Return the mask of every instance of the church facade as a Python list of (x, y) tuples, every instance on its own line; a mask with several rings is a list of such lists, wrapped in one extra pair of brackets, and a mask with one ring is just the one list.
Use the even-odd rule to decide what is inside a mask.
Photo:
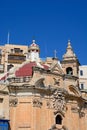
[(70, 41), (68, 41), (66, 52), (63, 56), (63, 58), (60, 62), (56, 57), (52, 58), (48, 58), (44, 61), (41, 60), (39, 56), (40, 50), (39, 46), (35, 43), (34, 39), (32, 43), (28, 48), (27, 55), (27, 59), (21, 64), (17, 66), (15, 66), (10, 69), (1, 77), (1, 81), (5, 80), (3, 81), (5, 82), (1, 82), (0, 87), (1, 88), (0, 93), (0, 105), (1, 115), (0, 120), (4, 122), (5, 121), (7, 121), (8, 127), (6, 127), (7, 129), (12, 130), (86, 130), (87, 128), (87, 95), (86, 91), (81, 91), (80, 87), (79, 86), (79, 68), (80, 64), (78, 59), (73, 51)]

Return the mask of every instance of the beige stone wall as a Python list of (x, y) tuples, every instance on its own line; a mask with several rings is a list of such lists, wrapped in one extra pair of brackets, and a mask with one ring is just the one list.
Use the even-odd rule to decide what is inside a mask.
[[(36, 105), (37, 106), (33, 106), (33, 101), (31, 100), (36, 98), (40, 99), (39, 97), (34, 97), (34, 96), (29, 97), (25, 96), (27, 97), (18, 97), (18, 103), (16, 107), (10, 107), (10, 116), (11, 130), (48, 130), (51, 126), (55, 124), (55, 119), (56, 115), (54, 114), (54, 110), (52, 108), (48, 108), (47, 103), (48, 99), (41, 99), (42, 102), (42, 106), (40, 107)], [(82, 129), (86, 130), (87, 128), (86, 123), (87, 119), (86, 118), (86, 114), (85, 117), (81, 117), (80, 119), (79, 114), (77, 111), (76, 109), (76, 111), (72, 111), (71, 108), (76, 106), (77, 108), (77, 102), (75, 101), (69, 101), (67, 104), (67, 110), (63, 117), (62, 124), (63, 125), (55, 125), (59, 128), (63, 127), (61, 126), (66, 126), (68, 129), (73, 130), (82, 130)]]
[(42, 106), (40, 107), (36, 105), (37, 106), (33, 106), (33, 99), (36, 98), (41, 99), (38, 97), (19, 97), (18, 99), (18, 103), (16, 107), (10, 107), (10, 116), (11, 130), (20, 130), (18, 129), (29, 130), (27, 129), (32, 130), (41, 130), (41, 129), (45, 130), (49, 128), (50, 128), (50, 127), (53, 123), (54, 122), (54, 118), (53, 118), (54, 116), (52, 110), (47, 108), (46, 102), (43, 98), (41, 101), (42, 101)]
[(8, 90), (6, 86), (7, 85), (0, 85), (0, 119), (5, 119), (9, 120), (9, 97)]
[(10, 96), (6, 95), (2, 94), (4, 95), (0, 95), (0, 118), (3, 119), (9, 119), (9, 97)]
[[(86, 121), (86, 114), (84, 117), (80, 117), (79, 114), (79, 110), (78, 103), (80, 104), (81, 100), (80, 102), (81, 99), (78, 98), (79, 94), (76, 90), (69, 89), (69, 86), (71, 86), (75, 87), (77, 84), (76, 80), (67, 78), (64, 81), (59, 75), (49, 74), (43, 73), (42, 77), (41, 74), (39, 71), (35, 71), (35, 72), (32, 79), (30, 83), (35, 84), (38, 80), (39, 79), (44, 77), (44, 83), (45, 87), (47, 87), (51, 84), (53, 88), (63, 88), (67, 90), (70, 95), (66, 95), (66, 108), (65, 113), (63, 113), (59, 111), (56, 114), (54, 113), (55, 111), (53, 107), (53, 94), (47, 96), (46, 92), (39, 90), (37, 92), (37, 88), (36, 90), (32, 89), (31, 94), (29, 88), (26, 92), (26, 87), (24, 93), (20, 91), (17, 93), (16, 97), (13, 97), (18, 99), (16, 106), (10, 106), (10, 122), (11, 130), (49, 130), (55, 123), (56, 116), (59, 114), (62, 118), (62, 124), (60, 125), (56, 124), (57, 129), (58, 128), (62, 128), (62, 126), (64, 126), (70, 130), (82, 130), (82, 129), (86, 130), (87, 128), (87, 127), (85, 124), (83, 127), (83, 125)], [(61, 82), (59, 86), (56, 85), (54, 81), (54, 77), (56, 78), (60, 78), (60, 82)], [(40, 87), (42, 86), (38, 86), (36, 87)], [(10, 98), (12, 98), (11, 96)], [(35, 104), (34, 102), (35, 100)]]

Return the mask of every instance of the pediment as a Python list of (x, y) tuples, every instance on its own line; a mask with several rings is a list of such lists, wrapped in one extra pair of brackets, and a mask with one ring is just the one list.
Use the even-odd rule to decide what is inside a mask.
[(63, 75), (64, 73), (61, 66), (60, 66), (57, 61), (56, 63), (53, 62), (50, 67), (50, 71), (53, 73)]
[(44, 77), (43, 76), (39, 77), (38, 76), (36, 77), (34, 76), (29, 83), (31, 85), (33, 85), (37, 87), (43, 87), (44, 85)]
[(44, 87), (44, 82), (43, 84), (44, 78), (40, 78), (35, 82), (35, 86), (38, 87)]

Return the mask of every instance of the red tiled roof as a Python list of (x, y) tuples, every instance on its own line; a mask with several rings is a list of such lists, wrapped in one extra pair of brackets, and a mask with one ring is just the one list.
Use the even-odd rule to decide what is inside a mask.
[[(32, 76), (33, 71), (32, 68), (32, 67), (37, 66), (36, 62), (30, 62), (26, 64), (21, 67), (17, 70), (16, 71), (15, 73), (16, 77), (21, 77)], [(46, 71), (49, 67), (47, 65), (43, 64), (42, 66), (43, 66), (45, 70), (46, 68)]]
[(1, 77), (0, 81), (5, 80), (6, 80), (7, 76), (8, 78), (9, 73), (6, 74), (2, 77)]
[(44, 64), (42, 65), (44, 68), (44, 69), (48, 70), (49, 68), (50, 67)]
[[(27, 63), (21, 67), (17, 70), (15, 72), (15, 76), (17, 77), (21, 77), (32, 76), (33, 71), (32, 68), (32, 67), (37, 66), (36, 62), (31, 62)], [(9, 73), (8, 73), (4, 75), (0, 78), (0, 81), (5, 80), (6, 80), (7, 76), (8, 78)], [(45, 70), (48, 70), (49, 66), (48, 66), (44, 64), (41, 65), (43, 66)]]
[(37, 65), (36, 64), (35, 62), (31, 62), (29, 63), (28, 63), (19, 68), (15, 73), (16, 77), (23, 77), (28, 76), (32, 76), (32, 67)]

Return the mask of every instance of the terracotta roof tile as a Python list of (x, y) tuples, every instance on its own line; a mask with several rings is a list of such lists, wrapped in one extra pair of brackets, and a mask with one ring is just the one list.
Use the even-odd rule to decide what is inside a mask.
[[(37, 66), (37, 63), (35, 62), (30, 62), (28, 63), (27, 63), (21, 67), (17, 70), (16, 71), (15, 73), (16, 77), (21, 77), (32, 76), (33, 71), (32, 68), (32, 67)], [(44, 69), (48, 70), (49, 66), (48, 66), (44, 64), (42, 65), (44, 68)]]
[(9, 74), (8, 72), (6, 75), (5, 73), (5, 75), (1, 77), (0, 81), (5, 80), (6, 80)]
[(44, 68), (44, 69), (48, 70), (49, 68), (50, 67), (44, 64), (42, 65)]
[(23, 77), (28, 76), (32, 76), (32, 67), (37, 65), (36, 64), (35, 62), (31, 62), (29, 63), (28, 63), (19, 68), (15, 73), (16, 77)]

